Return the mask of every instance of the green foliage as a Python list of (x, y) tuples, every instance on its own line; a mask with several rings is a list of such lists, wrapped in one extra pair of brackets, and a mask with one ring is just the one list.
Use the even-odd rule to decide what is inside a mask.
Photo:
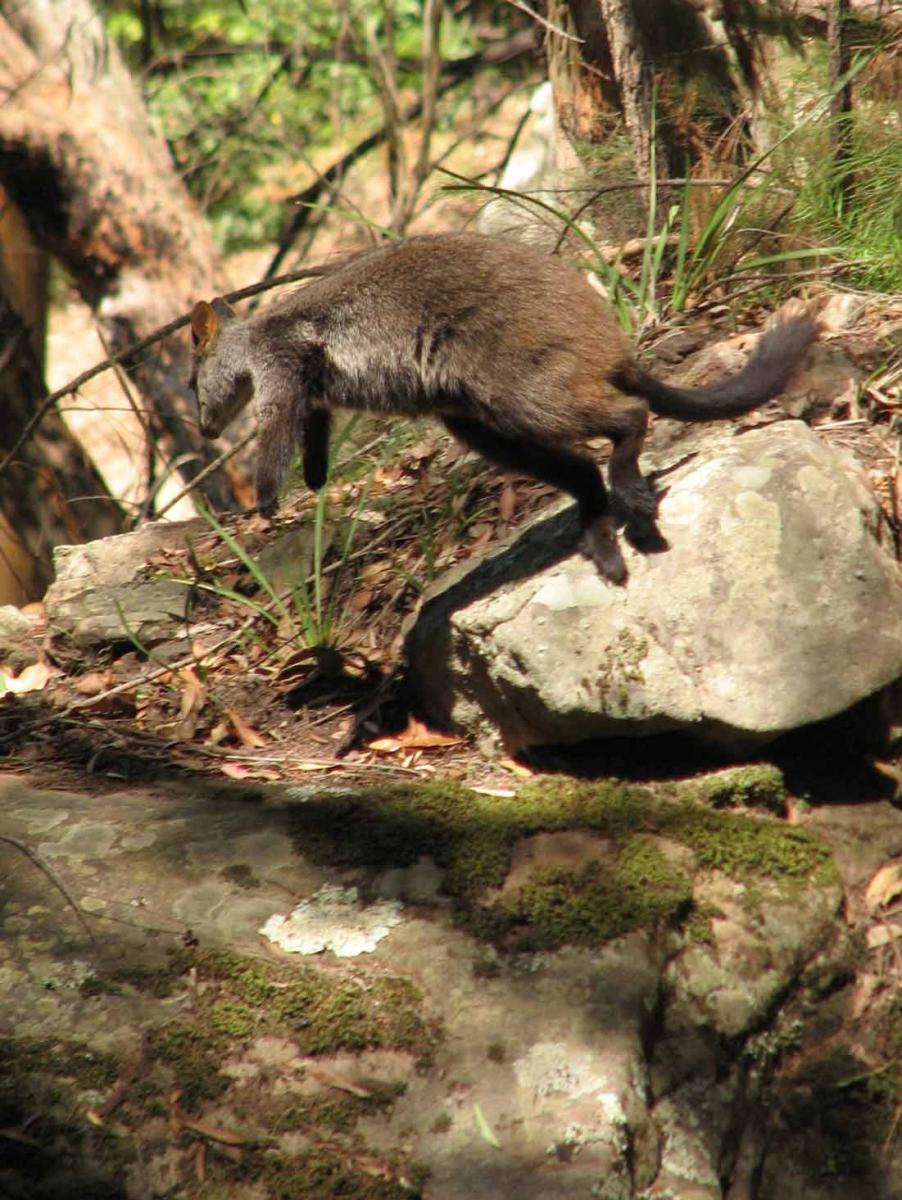
[(280, 592), (261, 565), (210, 511), (202, 510), (203, 517), (251, 577), (256, 589), (254, 595), (247, 595), (217, 582), (183, 578), (179, 582), (234, 602), (260, 618), (300, 648), (334, 646), (341, 638), (350, 599), (344, 592), (341, 585), (353, 549), (360, 519), (366, 505), (367, 488), (360, 493), (354, 511), (344, 517), (344, 531), (337, 548), (337, 570), (331, 587), (327, 589), (325, 572), (331, 543), (327, 533), (330, 524), (328, 484), (332, 482), (337, 455), (354, 428), (357, 418), (352, 416), (332, 442), (326, 484), (319, 490), (313, 512), (313, 543), (310, 560), (297, 563), (296, 581), (287, 594)]
[[(902, 173), (902, 141), (890, 123), (881, 125), (861, 113), (852, 119), (851, 154), (846, 162), (838, 163), (830, 153), (828, 142), (829, 126), (819, 131), (820, 136), (812, 141), (812, 154), (821, 146), (822, 170), (811, 174), (802, 184), (797, 211), (800, 219), (810, 225), (816, 238), (835, 244), (837, 253), (848, 263), (846, 278), (854, 285), (895, 294), (902, 290), (902, 189), (898, 186)], [(847, 174), (851, 177), (851, 191), (847, 202), (843, 200), (841, 184)]]
[[(147, 6), (145, 26), (132, 5), (124, 0), (104, 0), (107, 27), (142, 80), (150, 110), (190, 190), (210, 216), (216, 236), (229, 251), (273, 238), (283, 217), (283, 199), (316, 178), (309, 165), (325, 151), (337, 154), (381, 124), (381, 108), (366, 51), (366, 26), (385, 40), (373, 17), (382, 11), (363, 0), (336, 6), (325, 0), (298, 5), (290, 0), (226, 0), (189, 4), (175, 0), (164, 7)], [(414, 0), (394, 4), (394, 52), (398, 59), (400, 86), (418, 88), (423, 6)], [(463, 56), (477, 48), (468, 18), (447, 12), (442, 38), (444, 56)]]

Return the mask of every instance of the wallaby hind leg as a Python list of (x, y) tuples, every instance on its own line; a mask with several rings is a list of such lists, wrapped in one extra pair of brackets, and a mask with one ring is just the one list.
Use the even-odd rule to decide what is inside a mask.
[(627, 519), (633, 516), (647, 517), (656, 514), (657, 498), (653, 484), (640, 473), (638, 462), (646, 434), (648, 421), (648, 407), (643, 401), (625, 397), (618, 397), (615, 419), (606, 422), (601, 432), (613, 442), (613, 451), (609, 465), (609, 476), (611, 487), (617, 505)]
[(653, 482), (641, 474), (638, 461), (644, 442), (648, 420), (648, 407), (642, 400), (623, 397), (619, 402), (616, 417), (616, 426), (608, 425), (603, 432), (613, 441), (613, 451), (609, 465), (609, 476), (615, 509), (626, 521), (625, 536), (632, 546), (647, 553), (664, 551), (669, 548), (655, 521), (659, 496)]
[(315, 491), (323, 486), (328, 476), (329, 442), (331, 427), (331, 411), (324, 408), (313, 408), (305, 411), (299, 422), (298, 437), (301, 452), (304, 478), (308, 487)]
[(616, 523), (611, 513), (606, 489), (598, 467), (588, 455), (551, 444), (540, 444), (519, 436), (503, 434), (469, 418), (443, 416), (444, 424), (458, 439), (501, 466), (518, 471), (548, 483), (574, 496), (578, 503), (583, 534), (583, 548), (604, 577), (615, 583), (622, 583), (626, 577), (626, 569), (617, 541)]

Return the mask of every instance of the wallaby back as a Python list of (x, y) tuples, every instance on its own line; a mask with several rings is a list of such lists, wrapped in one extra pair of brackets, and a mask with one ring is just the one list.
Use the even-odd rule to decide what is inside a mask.
[(670, 388), (640, 368), (610, 309), (582, 273), (520, 244), (466, 234), (416, 237), (359, 255), (297, 290), (269, 311), (241, 320), (221, 301), (197, 304), (191, 318), (202, 431), (216, 437), (254, 394), (259, 426), (257, 487), (260, 509), (272, 513), (296, 443), (301, 441), (307, 482), (316, 487), (325, 479), (330, 410), (336, 406), (441, 418), (457, 437), (504, 466), (531, 474), (570, 492), (578, 499), (588, 552), (605, 576), (618, 582), (625, 577), (612, 510), (597, 466), (589, 456), (572, 448), (575, 442), (601, 435), (612, 438), (611, 485), (636, 541), (660, 549), (660, 536), (653, 528), (655, 498), (636, 466), (651, 404), (655, 411), (690, 420), (708, 420), (747, 411), (779, 391), (815, 333), (807, 314), (775, 326), (739, 374), (700, 390)]

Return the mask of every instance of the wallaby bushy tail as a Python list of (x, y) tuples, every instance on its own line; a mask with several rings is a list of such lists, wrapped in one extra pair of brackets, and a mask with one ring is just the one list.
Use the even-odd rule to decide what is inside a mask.
[(611, 381), (625, 392), (643, 396), (656, 414), (685, 421), (707, 421), (740, 415), (778, 395), (817, 333), (815, 321), (807, 314), (779, 322), (762, 336), (755, 350), (743, 368), (735, 375), (696, 389), (680, 388), (664, 383), (632, 363)]

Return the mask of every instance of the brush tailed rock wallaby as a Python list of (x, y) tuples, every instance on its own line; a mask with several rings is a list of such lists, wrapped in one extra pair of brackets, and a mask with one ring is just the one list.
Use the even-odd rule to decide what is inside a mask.
[[(258, 421), (256, 483), (259, 511), (272, 516), (296, 445), (301, 449), (305, 482), (316, 490), (326, 481), (331, 409), (341, 407), (415, 416), (434, 413), (459, 440), (503, 467), (535, 477), (573, 495), (578, 503), (584, 551), (608, 580), (622, 583), (627, 573), (617, 540), (618, 516), (625, 521), (628, 538), (641, 549), (667, 548), (655, 525), (656, 493), (637, 468), (650, 410), (688, 422), (741, 415), (779, 393), (817, 331), (811, 317), (802, 314), (779, 322), (763, 336), (746, 364), (736, 375), (694, 390), (669, 386), (640, 368), (611, 311), (583, 274), (522, 244), (466, 234), (419, 236), (352, 257), (264, 313), (240, 319), (222, 299), (196, 304), (191, 319), (195, 358), (192, 384), (198, 397), (201, 431), (216, 438), (253, 395)], [(573, 445), (602, 434), (614, 443), (609, 469), (611, 499), (594, 459)]]

